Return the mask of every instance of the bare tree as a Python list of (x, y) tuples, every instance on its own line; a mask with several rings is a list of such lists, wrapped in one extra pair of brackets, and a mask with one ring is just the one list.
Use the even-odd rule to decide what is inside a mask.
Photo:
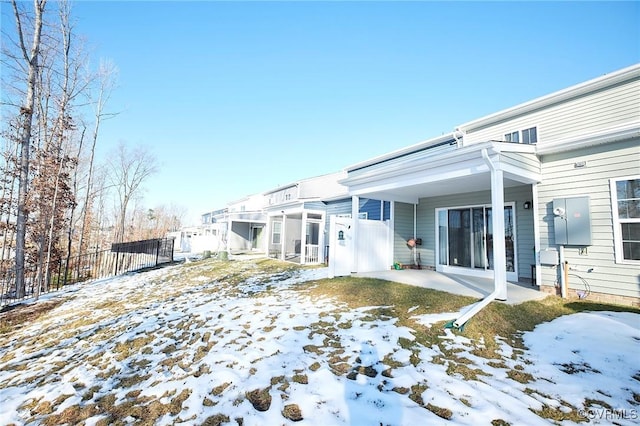
[(81, 255), (83, 251), (86, 228), (89, 224), (92, 203), (94, 163), (95, 151), (100, 127), (102, 120), (111, 118), (117, 115), (117, 113), (108, 113), (104, 110), (114, 88), (117, 77), (117, 68), (110, 62), (101, 60), (97, 74), (98, 87), (97, 90), (97, 98), (94, 102), (94, 116), (95, 120), (92, 137), (92, 143), (89, 155), (89, 167), (86, 185), (86, 189), (83, 206), (79, 245), (78, 252)]
[(145, 148), (139, 147), (130, 150), (121, 142), (111, 156), (107, 162), (109, 180), (117, 193), (117, 199), (118, 221), (116, 225), (115, 241), (119, 242), (123, 242), (126, 228), (127, 209), (132, 201), (137, 196), (141, 195), (143, 183), (153, 174), (157, 171), (157, 168), (155, 156)]
[(22, 24), (23, 12), (19, 10), (16, 0), (12, 0), (20, 49), (24, 60), (27, 65), (27, 91), (20, 112), (21, 118), (20, 131), (21, 135), (20, 142), (18, 190), (18, 199), (16, 223), (16, 295), (19, 299), (25, 295), (24, 267), (25, 263), (25, 244), (27, 216), (27, 194), (29, 174), (29, 161), (36, 94), (36, 87), (39, 70), (40, 47), (44, 13), (47, 0), (34, 0), (34, 15), (35, 15), (33, 36), (31, 46), (28, 51)]

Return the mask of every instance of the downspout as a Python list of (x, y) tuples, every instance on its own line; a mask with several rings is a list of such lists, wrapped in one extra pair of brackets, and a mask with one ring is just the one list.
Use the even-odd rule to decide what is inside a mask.
[[(504, 265), (496, 266), (504, 260), (504, 256), (497, 256), (496, 253), (500, 250), (495, 241), (502, 239), (502, 251), (504, 251), (504, 213), (499, 214), (495, 209), (496, 205), (502, 207), (502, 212), (504, 212), (504, 198), (503, 193), (497, 193), (503, 190), (502, 186), (497, 183), (502, 181), (502, 170), (497, 170), (489, 157), (485, 147), (481, 152), (484, 160), (491, 172), (491, 190), (493, 213), (494, 227), (494, 243), (493, 247), (494, 253), (494, 291), (466, 312), (459, 318), (444, 327), (450, 327), (452, 326), (461, 330), (465, 323), (489, 304), (496, 299), (506, 300), (506, 277), (502, 276), (502, 269), (505, 268), (506, 275), (506, 268)], [(503, 222), (500, 226), (494, 226), (497, 221)], [(501, 186), (498, 192), (496, 186)], [(503, 232), (499, 232), (501, 228)], [(495, 237), (498, 233), (498, 238)]]
[[(413, 238), (415, 242), (417, 231), (417, 204), (414, 203), (413, 225)], [(417, 265), (417, 250), (415, 244), (412, 248), (413, 256), (413, 265)]]

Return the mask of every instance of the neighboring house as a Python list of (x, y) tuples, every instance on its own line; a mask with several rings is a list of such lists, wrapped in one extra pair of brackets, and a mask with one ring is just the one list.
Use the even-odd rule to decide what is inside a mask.
[[(422, 265), (443, 272), (493, 278), (496, 283), (496, 299), (506, 299), (506, 281), (531, 281), (545, 291), (570, 296), (640, 305), (640, 65), (635, 65), (461, 125), (452, 133), (348, 167), (346, 177), (340, 181), (356, 199), (363, 197), (391, 201), (389, 226), (392, 236), (387, 263), (413, 263), (418, 254)], [(359, 271), (357, 256), (344, 258), (353, 273)], [(356, 242), (363, 237), (354, 226), (347, 231)], [(418, 237), (422, 242), (411, 249), (406, 242)], [(359, 251), (380, 249), (356, 244)]]
[(325, 201), (337, 200), (348, 198), (346, 188), (337, 181), (347, 176), (343, 171), (302, 180), (263, 193), (265, 202), (264, 210), (268, 217), (268, 253), (270, 257), (307, 264), (316, 264), (325, 262), (325, 223), (327, 211)]
[(266, 252), (266, 245), (265, 230), (267, 221), (267, 217), (263, 210), (264, 198), (262, 194), (257, 194), (248, 196), (228, 204), (227, 208), (216, 211), (211, 217), (214, 222), (223, 242), (223, 249), (231, 253), (235, 253), (251, 251), (258, 252)]

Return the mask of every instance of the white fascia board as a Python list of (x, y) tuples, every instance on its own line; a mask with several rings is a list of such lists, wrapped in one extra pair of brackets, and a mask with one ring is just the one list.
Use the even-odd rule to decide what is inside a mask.
[(433, 174), (435, 169), (439, 167), (444, 167), (454, 169), (460, 169), (459, 163), (476, 160), (478, 163), (483, 162), (479, 153), (482, 148), (487, 148), (495, 152), (493, 148), (495, 144), (490, 142), (476, 144), (439, 155), (426, 155), (422, 157), (407, 159), (398, 158), (385, 164), (381, 164), (371, 167), (367, 170), (359, 170), (352, 173), (353, 175), (343, 180), (342, 183), (349, 187), (350, 193), (354, 185), (396, 176), (416, 173), (420, 174), (429, 173)]
[(504, 110), (486, 116), (463, 124), (457, 127), (458, 130), (465, 132), (478, 128), (485, 127), (494, 123), (525, 114), (538, 109), (547, 107), (586, 94), (590, 93), (630, 80), (640, 77), (640, 64), (634, 64), (634, 65), (570, 87), (532, 100)]
[(347, 167), (343, 170), (347, 172), (357, 169), (363, 168), (378, 163), (383, 162), (427, 148), (434, 145), (455, 139), (453, 133), (448, 133), (441, 136), (434, 138), (397, 150), (381, 155)]
[(538, 147), (537, 154), (542, 155), (574, 150), (581, 148), (626, 140), (640, 137), (640, 122), (635, 122), (626, 125), (608, 129), (600, 132), (563, 139), (548, 143)]
[(457, 164), (452, 164), (439, 168), (436, 172), (432, 169), (424, 169), (420, 171), (404, 171), (391, 177), (379, 176), (383, 182), (372, 185), (363, 182), (359, 184), (354, 184), (351, 190), (352, 195), (356, 195), (366, 189), (367, 192), (386, 192), (401, 188), (426, 184), (472, 176), (476, 174), (490, 172), (488, 167), (479, 157), (477, 160), (462, 167)]

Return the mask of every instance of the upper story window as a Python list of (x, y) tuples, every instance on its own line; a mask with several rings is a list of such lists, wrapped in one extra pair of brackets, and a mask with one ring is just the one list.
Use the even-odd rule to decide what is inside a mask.
[(532, 144), (537, 143), (537, 127), (530, 127), (532, 128), (525, 129), (521, 131), (516, 131), (509, 133), (504, 134), (504, 140), (507, 142), (519, 143), (528, 144)]
[(505, 134), (505, 141), (509, 142), (513, 142), (518, 143), (519, 141), (519, 133), (520, 132), (517, 131), (513, 132)]
[(522, 130), (522, 143), (527, 144), (532, 144), (537, 142), (537, 129), (536, 127), (532, 127), (524, 130)]
[(611, 180), (611, 188), (612, 208), (614, 224), (614, 233), (615, 255), (616, 262), (640, 261), (640, 176), (633, 176), (635, 177)]

